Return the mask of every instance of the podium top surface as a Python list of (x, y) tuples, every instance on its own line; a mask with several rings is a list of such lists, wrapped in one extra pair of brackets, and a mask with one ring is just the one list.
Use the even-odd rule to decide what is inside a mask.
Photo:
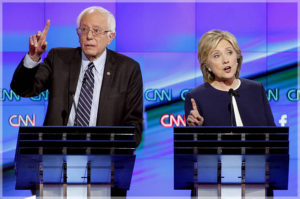
[(83, 132), (90, 133), (95, 133), (108, 134), (106, 133), (113, 134), (111, 133), (118, 134), (134, 134), (135, 127), (131, 126), (89, 126), (85, 127), (79, 126), (37, 126), (33, 127), (20, 127), (19, 130), (19, 134), (32, 133), (85, 133)]
[(136, 146), (135, 127), (127, 126), (122, 126), (112, 127), (108, 126), (100, 127), (91, 127), (57, 126), (46, 126), (44, 127), (20, 127), (19, 131), (16, 154), (22, 154), (43, 155), (47, 154), (66, 155), (72, 154), (83, 155), (108, 154), (112, 155), (117, 154), (133, 154)]
[(245, 127), (207, 127), (203, 127), (178, 127), (174, 128), (174, 151), (175, 155), (185, 155), (214, 154), (218, 155), (231, 154), (239, 154), (243, 155), (252, 154), (289, 154), (289, 127), (267, 127), (263, 126), (255, 127), (257, 126)]
[(235, 133), (288, 133), (289, 131), (289, 127), (285, 127), (265, 126), (248, 126), (238, 127), (234, 126), (230, 127), (231, 126), (200, 126), (196, 127), (174, 127), (174, 133), (226, 133), (230, 132)]

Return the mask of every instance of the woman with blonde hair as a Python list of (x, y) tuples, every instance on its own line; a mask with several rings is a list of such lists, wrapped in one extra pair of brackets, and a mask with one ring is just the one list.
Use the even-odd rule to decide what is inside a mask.
[(232, 34), (226, 31), (212, 30), (203, 35), (198, 44), (198, 57), (203, 75), (204, 83), (186, 94), (185, 103), (186, 126), (271, 126), (275, 126), (273, 115), (262, 84), (248, 79), (239, 78), (242, 62), (242, 55), (236, 39)]

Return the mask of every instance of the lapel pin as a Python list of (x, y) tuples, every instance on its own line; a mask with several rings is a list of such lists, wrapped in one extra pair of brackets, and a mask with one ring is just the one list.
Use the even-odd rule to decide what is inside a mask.
[(109, 72), (107, 72), (107, 75), (110, 76), (112, 74)]

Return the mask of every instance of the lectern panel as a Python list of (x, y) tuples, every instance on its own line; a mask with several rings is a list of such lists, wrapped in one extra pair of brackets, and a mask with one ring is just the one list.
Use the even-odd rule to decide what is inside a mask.
[[(248, 190), (247, 195), (258, 190), (254, 187), (268, 187), (267, 193), (275, 189), (287, 189), (288, 181), (289, 153), (289, 128), (284, 127), (206, 127), (174, 127), (174, 185), (175, 189), (190, 189), (195, 190), (198, 186), (218, 184), (227, 185), (239, 184), (244, 186), (253, 185), (253, 190)], [(238, 189), (245, 195), (247, 193), (242, 189)], [(224, 193), (219, 190), (219, 194)]]
[(94, 194), (98, 192), (94, 190), (98, 187), (109, 186), (99, 191), (107, 194), (111, 186), (122, 189), (129, 189), (131, 180), (135, 157), (135, 150), (136, 144), (134, 127), (51, 127), (20, 127), (16, 153), (15, 157), (16, 161), (16, 189), (29, 189), (33, 190), (45, 186), (44, 194), (50, 192), (61, 194), (59, 191), (52, 191), (57, 188), (65, 193), (70, 189), (65, 189), (66, 185), (73, 185), (74, 189), (73, 193), (77, 190), (81, 189), (88, 190)]

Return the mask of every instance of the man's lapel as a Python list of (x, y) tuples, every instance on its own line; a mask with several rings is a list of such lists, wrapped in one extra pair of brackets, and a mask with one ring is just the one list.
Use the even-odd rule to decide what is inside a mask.
[(73, 58), (70, 62), (68, 71), (69, 73), (69, 87), (68, 92), (69, 90), (68, 97), (69, 95), (68, 106), (68, 112), (69, 114), (73, 103), (76, 89), (80, 72), (81, 66), (82, 56), (81, 52), (81, 48), (77, 48)]
[(99, 104), (98, 108), (97, 121), (97, 126), (99, 126), (103, 125), (103, 119), (105, 116), (105, 114), (110, 114), (105, 112), (104, 110), (108, 110), (107, 106), (112, 106), (109, 103), (108, 97), (112, 87), (112, 82), (114, 78), (116, 67), (114, 58), (111, 51), (107, 49), (107, 54), (103, 76), (102, 84), (101, 88)]

